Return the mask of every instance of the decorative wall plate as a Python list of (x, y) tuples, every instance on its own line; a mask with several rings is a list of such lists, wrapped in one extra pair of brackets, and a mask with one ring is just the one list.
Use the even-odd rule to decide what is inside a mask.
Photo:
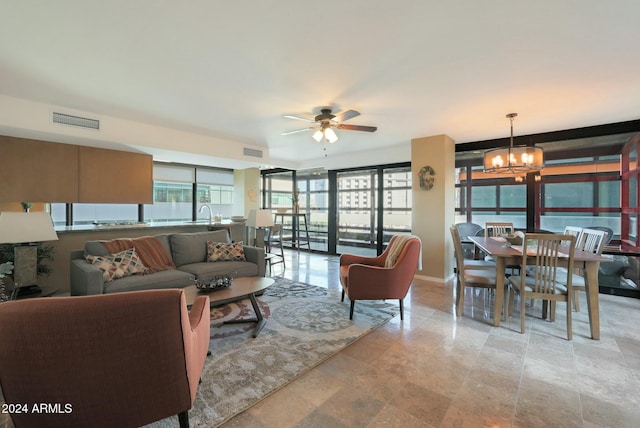
[(423, 190), (429, 190), (433, 188), (435, 183), (435, 171), (432, 167), (428, 166), (423, 166), (420, 170), (418, 174), (420, 188)]

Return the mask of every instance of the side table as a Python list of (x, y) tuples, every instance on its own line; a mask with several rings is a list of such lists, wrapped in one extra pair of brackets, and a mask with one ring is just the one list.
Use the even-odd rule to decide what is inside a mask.
[(20, 294), (19, 289), (15, 289), (7, 290), (6, 293), (10, 296), (10, 300), (21, 300), (25, 299), (45, 297), (49, 297), (53, 296), (61, 290), (51, 286), (40, 286), (37, 291), (28, 293)]

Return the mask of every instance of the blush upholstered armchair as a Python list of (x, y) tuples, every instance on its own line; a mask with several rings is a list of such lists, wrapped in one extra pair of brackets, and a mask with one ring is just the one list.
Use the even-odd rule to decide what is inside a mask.
[[(54, 297), (7, 302), (0, 305), (0, 381), (5, 403), (26, 404), (29, 411), (11, 414), (15, 427), (137, 427), (178, 414), (181, 428), (189, 426), (188, 410), (192, 407), (208, 350), (210, 335), (210, 309), (208, 296), (198, 296), (189, 312), (182, 289), (166, 289), (76, 297)], [(47, 405), (49, 410), (38, 414), (32, 411), (33, 406)]]
[(411, 235), (395, 235), (391, 239), (385, 251), (379, 257), (365, 257), (343, 253), (340, 257), (340, 279), (342, 287), (342, 301), (344, 301), (345, 292), (350, 300), (350, 319), (353, 318), (354, 305), (356, 300), (399, 299), (400, 315), (404, 320), (403, 307), (403, 301), (408, 291), (420, 262), (421, 242), (418, 237)]

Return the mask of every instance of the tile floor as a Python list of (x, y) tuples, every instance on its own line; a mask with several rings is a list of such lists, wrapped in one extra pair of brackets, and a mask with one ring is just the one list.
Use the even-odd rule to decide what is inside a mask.
[[(640, 300), (601, 294), (601, 341), (591, 341), (584, 293), (580, 293), (582, 312), (573, 313), (573, 341), (567, 342), (563, 303), (558, 303), (556, 323), (540, 320), (540, 302), (526, 320), (526, 334), (519, 334), (519, 313), (499, 327), (490, 326), (492, 303), (484, 291), (468, 292), (465, 299), (465, 315), (461, 319), (454, 316), (453, 286), (416, 280), (405, 302), (405, 319), (402, 323), (397, 317), (329, 359), (319, 366), (226, 423), (224, 427), (284, 428), (291, 427), (639, 427), (640, 421)], [(286, 270), (276, 265), (273, 273), (311, 284), (339, 289), (337, 257), (288, 252)], [(349, 307), (345, 302), (345, 318)]]

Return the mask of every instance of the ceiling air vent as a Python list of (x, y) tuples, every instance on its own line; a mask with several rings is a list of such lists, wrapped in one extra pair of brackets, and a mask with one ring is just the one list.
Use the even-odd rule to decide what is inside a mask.
[(263, 153), (262, 150), (253, 149), (249, 148), (244, 148), (243, 150), (243, 154), (246, 156), (256, 157), (261, 158), (263, 157)]
[(53, 123), (74, 126), (89, 129), (100, 130), (100, 121), (98, 120), (87, 118), (55, 112), (53, 112)]

